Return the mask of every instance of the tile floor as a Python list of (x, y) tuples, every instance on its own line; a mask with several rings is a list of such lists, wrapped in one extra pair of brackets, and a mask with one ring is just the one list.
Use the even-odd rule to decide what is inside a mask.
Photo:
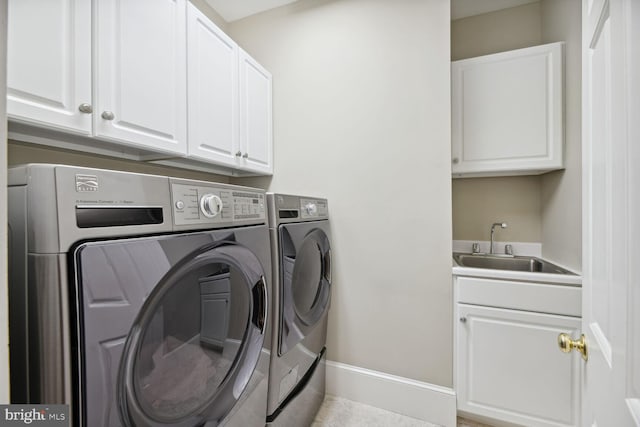
[[(333, 396), (327, 395), (311, 427), (421, 427), (438, 427), (437, 425), (413, 418), (388, 411), (364, 404)], [(458, 418), (457, 427), (492, 427), (486, 425), (477, 423), (464, 419)]]

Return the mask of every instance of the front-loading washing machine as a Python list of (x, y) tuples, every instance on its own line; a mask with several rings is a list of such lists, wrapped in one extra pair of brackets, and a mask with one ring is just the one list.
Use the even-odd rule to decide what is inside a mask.
[(269, 383), (268, 413), (267, 420), (269, 425), (291, 427), (310, 426), (325, 396), (326, 349), (327, 321), (331, 298), (331, 252), (330, 229), (327, 199), (267, 193), (270, 232), (272, 247), (274, 284), (273, 289), (273, 333)]
[(165, 177), (67, 166), (33, 164), (10, 169), (8, 195), (9, 218), (11, 399), (13, 403), (70, 404), (73, 426), (239, 426), (265, 426), (271, 337), (269, 318), (271, 266), (265, 192), (251, 188)]

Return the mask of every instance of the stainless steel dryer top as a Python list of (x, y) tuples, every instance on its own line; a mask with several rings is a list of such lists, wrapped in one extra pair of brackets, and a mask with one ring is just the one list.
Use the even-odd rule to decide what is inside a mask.
[(321, 220), (328, 220), (328, 203), (327, 199), (274, 193), (268, 193), (268, 202), (270, 208), (268, 214), (270, 228), (274, 228), (281, 224), (295, 222)]

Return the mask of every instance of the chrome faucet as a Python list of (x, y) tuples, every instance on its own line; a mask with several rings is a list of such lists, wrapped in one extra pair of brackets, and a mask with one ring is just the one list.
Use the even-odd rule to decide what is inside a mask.
[(498, 226), (504, 229), (505, 228), (507, 228), (507, 224), (503, 222), (501, 223), (496, 223), (492, 224), (491, 229), (490, 251), (489, 253), (492, 254), (494, 254), (494, 248), (493, 250), (494, 244), (494, 235), (495, 227)]

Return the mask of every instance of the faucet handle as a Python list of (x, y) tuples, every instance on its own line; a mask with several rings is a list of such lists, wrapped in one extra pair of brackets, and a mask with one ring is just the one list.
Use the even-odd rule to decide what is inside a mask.
[(479, 243), (473, 243), (472, 246), (472, 253), (479, 253), (480, 251), (480, 247)]
[(513, 248), (511, 244), (506, 244), (505, 247), (505, 254), (508, 255), (513, 255)]

